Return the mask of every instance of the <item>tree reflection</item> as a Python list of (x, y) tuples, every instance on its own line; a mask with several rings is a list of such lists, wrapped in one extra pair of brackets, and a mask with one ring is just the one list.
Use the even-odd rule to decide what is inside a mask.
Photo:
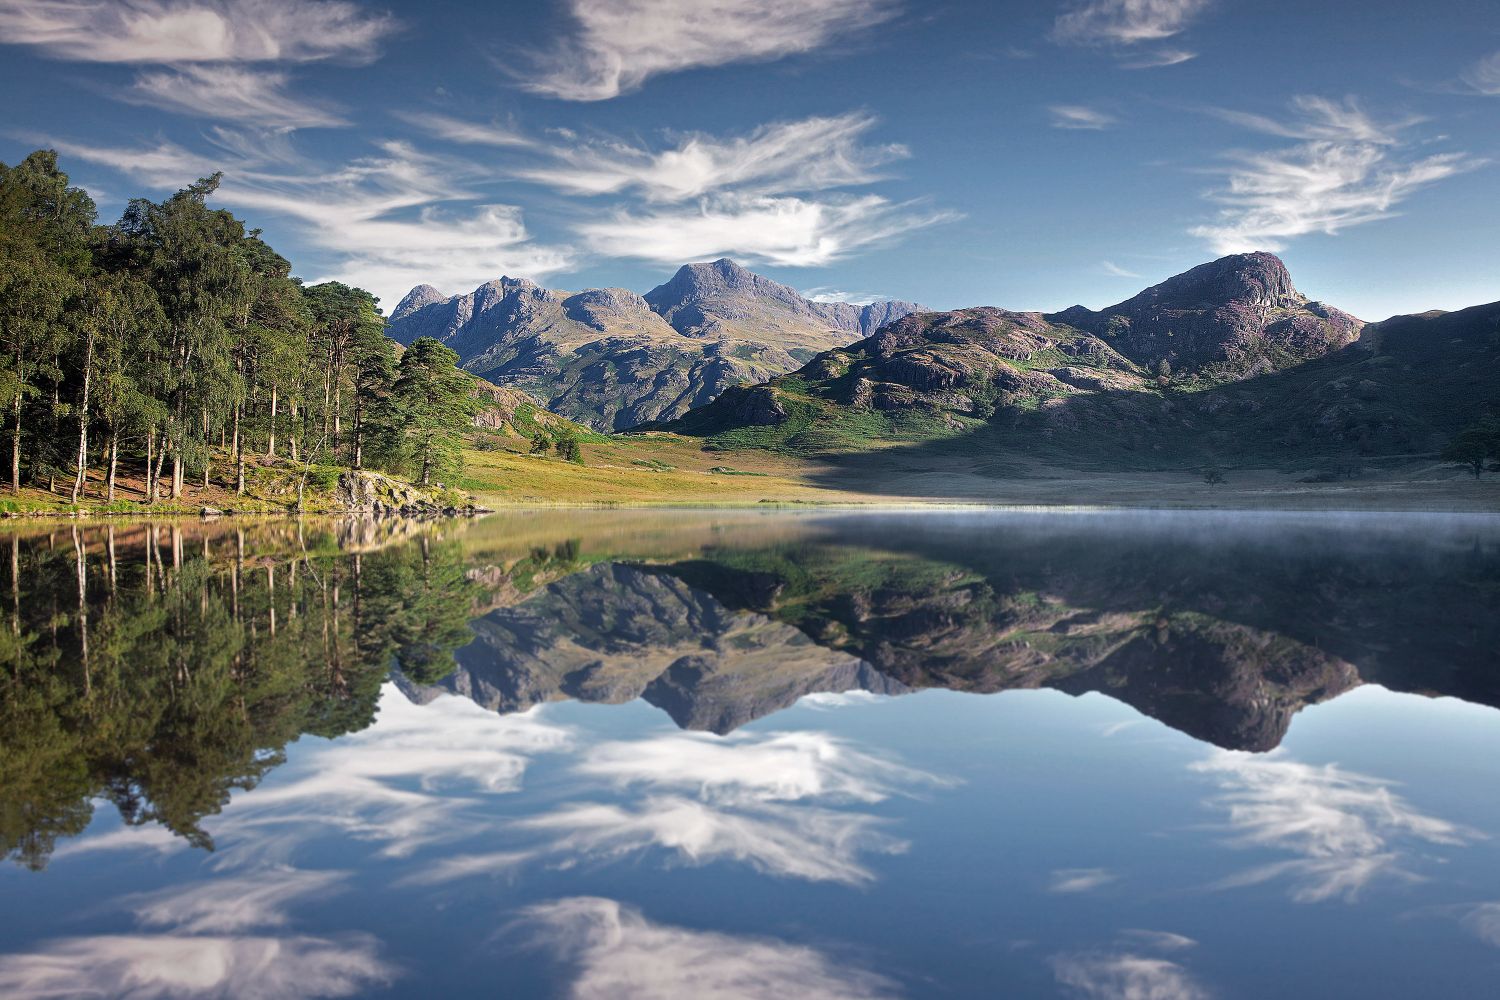
[(221, 811), (235, 789), (251, 789), (284, 760), (285, 746), (304, 733), (328, 738), (365, 728), (373, 719), (380, 686), (392, 665), (431, 683), (454, 669), (453, 650), (471, 637), (466, 626), (481, 587), (466, 576), (460, 546), (423, 529), (414, 539), (370, 537), (373, 529), (276, 523), (249, 528), (175, 524), (60, 528), (35, 536), (9, 536), (9, 627), (0, 628), (0, 844), (8, 856), (31, 869), (43, 868), (59, 840), (83, 832), (99, 799), (111, 802), (130, 826), (157, 822), (196, 846), (213, 849), (202, 820)]

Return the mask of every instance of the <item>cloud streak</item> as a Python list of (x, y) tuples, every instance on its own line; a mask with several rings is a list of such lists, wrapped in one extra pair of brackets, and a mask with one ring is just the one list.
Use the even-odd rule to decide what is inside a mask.
[(1175, 65), (1195, 58), (1196, 53), (1177, 47), (1152, 47), (1182, 33), (1209, 5), (1209, 0), (1081, 0), (1070, 5), (1056, 18), (1051, 35), (1054, 41), (1061, 44), (1104, 48), (1113, 51), (1124, 69), (1144, 69)]
[(1402, 866), (1404, 845), (1412, 842), (1456, 847), (1473, 841), (1478, 833), (1422, 813), (1392, 791), (1389, 782), (1344, 770), (1335, 765), (1313, 766), (1275, 755), (1260, 757), (1224, 750), (1192, 766), (1194, 770), (1215, 779), (1222, 793), (1211, 804), (1227, 812), (1234, 845), (1293, 855), (1288, 859), (1261, 865), (1219, 882), (1220, 888), (1233, 888), (1285, 879), (1292, 883), (1291, 897), (1297, 902), (1352, 901), (1371, 883), (1382, 877), (1413, 878)]
[(522, 84), (534, 93), (574, 101), (603, 101), (637, 89), (651, 76), (693, 68), (766, 61), (808, 52), (894, 17), (898, 9), (894, 0), (825, 0), (817, 4), (796, 0), (570, 0), (569, 9), (576, 26), (573, 36), (556, 51), (538, 58), (538, 72)]
[(272, 130), (344, 126), (350, 123), (335, 111), (316, 102), (306, 102), (287, 93), (288, 78), (285, 73), (256, 70), (232, 65), (194, 65), (175, 70), (152, 71), (138, 75), (132, 87), (118, 96), (129, 102), (150, 105), (186, 115), (242, 123)]
[(1053, 116), (1052, 127), (1062, 129), (1087, 130), (1102, 130), (1110, 127), (1118, 122), (1113, 116), (1089, 107), (1077, 105), (1053, 105), (1048, 109)]
[(754, 938), (682, 928), (648, 921), (639, 911), (609, 899), (577, 896), (530, 907), (516, 925), (532, 934), (535, 944), (576, 963), (578, 970), (568, 994), (576, 1000), (661, 997), (713, 997), (728, 1000), (782, 1000), (788, 996), (808, 1000), (870, 1000), (896, 996), (894, 984), (871, 972), (836, 961), (814, 949), (769, 938)]
[(372, 13), (358, 5), (340, 0), (0, 0), (0, 42), (33, 46), (56, 58), (85, 62), (175, 64), (205, 62), (309, 61), (330, 60), (363, 63), (375, 59), (381, 42), (398, 28), (389, 15)]
[(1293, 116), (1286, 120), (1224, 110), (1213, 112), (1219, 117), (1263, 134), (1297, 140), (1294, 145), (1273, 151), (1231, 153), (1225, 184), (1208, 195), (1223, 207), (1215, 220), (1189, 230), (1220, 253), (1283, 249), (1289, 240), (1312, 233), (1337, 234), (1345, 229), (1390, 217), (1400, 203), (1427, 186), (1480, 166), (1484, 161), (1460, 152), (1413, 156), (1403, 135), (1416, 119), (1381, 121), (1371, 117), (1353, 98), (1340, 103), (1316, 97), (1298, 97), (1293, 103)]
[(759, 194), (816, 191), (869, 184), (882, 179), (879, 167), (910, 154), (898, 145), (868, 146), (860, 141), (877, 121), (866, 113), (853, 113), (763, 125), (745, 136), (724, 139), (702, 134), (689, 135), (673, 148), (657, 151), (613, 140), (552, 149), (549, 163), (516, 172), (519, 177), (576, 194), (591, 195), (635, 192), (649, 201), (680, 202), (729, 188)]
[(726, 194), (702, 199), (695, 206), (641, 211), (621, 209), (600, 220), (579, 225), (576, 232), (589, 248), (606, 256), (634, 258), (668, 264), (730, 255), (744, 262), (796, 267), (824, 266), (860, 250), (884, 244), (914, 231), (956, 219), (955, 213), (927, 208), (915, 202), (895, 203), (876, 195), (813, 198)]

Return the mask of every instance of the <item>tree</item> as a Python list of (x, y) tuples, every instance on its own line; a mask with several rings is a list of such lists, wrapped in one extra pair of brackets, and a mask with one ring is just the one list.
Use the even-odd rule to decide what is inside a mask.
[(1474, 477), (1479, 480), (1488, 459), (1495, 458), (1500, 459), (1500, 420), (1493, 418), (1486, 418), (1458, 432), (1443, 449), (1440, 455), (1442, 461), (1467, 467), (1471, 470)]
[(7, 362), (0, 370), (0, 393), (9, 405), (12, 426), (11, 492), (20, 492), (24, 413), (27, 402), (40, 396), (43, 383), (53, 386), (54, 400), (47, 414), (50, 419), (60, 415), (61, 357), (71, 339), (72, 312), (81, 289), (81, 279), (89, 269), (88, 237), (94, 221), (96, 207), (85, 192), (69, 185), (69, 177), (58, 169), (56, 152), (39, 149), (13, 168), (0, 163), (0, 304), (0, 344)]
[(1226, 482), (1226, 477), (1222, 470), (1216, 467), (1209, 467), (1203, 471), (1203, 479), (1204, 483), (1210, 486), (1215, 486), (1220, 485)]
[(576, 435), (570, 432), (564, 432), (556, 441), (555, 448), (559, 457), (566, 461), (582, 464), (582, 454), (580, 445)]
[(419, 482), (425, 486), (431, 483), (434, 470), (444, 471), (455, 468), (460, 461), (462, 437), (469, 428), (479, 403), (471, 394), (470, 377), (457, 368), (458, 355), (435, 339), (424, 337), (414, 342), (402, 353), (392, 393), (392, 407), (401, 430), (401, 438), (408, 456), (408, 464), (419, 470)]
[(530, 454), (535, 455), (544, 455), (552, 448), (552, 443), (544, 431), (538, 431), (531, 437), (530, 448)]

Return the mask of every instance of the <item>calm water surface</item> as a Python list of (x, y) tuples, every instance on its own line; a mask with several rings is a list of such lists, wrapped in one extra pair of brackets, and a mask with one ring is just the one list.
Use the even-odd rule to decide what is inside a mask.
[(442, 527), (267, 523), (72, 525), (0, 535), (0, 838), (0, 996), (258, 997), (1185, 997), (1494, 997), (1500, 959), (1500, 518), (1410, 515), (582, 512), (511, 514)]

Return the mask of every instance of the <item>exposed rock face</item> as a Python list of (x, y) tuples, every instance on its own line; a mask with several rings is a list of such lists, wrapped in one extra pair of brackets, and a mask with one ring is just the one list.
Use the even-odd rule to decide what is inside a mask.
[(641, 698), (665, 710), (680, 727), (725, 733), (814, 692), (860, 689), (895, 694), (906, 690), (847, 654), (821, 648), (796, 629), (756, 613), (734, 612), (670, 575), (622, 565), (604, 565), (560, 580), (515, 606), (498, 609), (472, 624), (478, 638), (456, 654), (460, 669), (433, 687), (406, 685), (408, 696), (423, 702), (443, 692), (457, 693), (495, 711), (519, 711), (538, 703), (567, 698), (615, 704)]
[(388, 334), (404, 345), (424, 336), (436, 338), (459, 353), (462, 367), (492, 382), (529, 392), (554, 411), (600, 430), (620, 430), (653, 420), (668, 419), (711, 401), (731, 385), (760, 382), (795, 368), (816, 350), (857, 339), (874, 328), (868, 325), (908, 309), (904, 303), (880, 303), (865, 307), (813, 304), (790, 289), (723, 260), (711, 265), (688, 265), (672, 281), (643, 297), (623, 288), (592, 289), (575, 293), (546, 289), (527, 279), (499, 278), (467, 294), (446, 299), (430, 286), (418, 286), (401, 301), (388, 323)]
[(1178, 373), (1208, 369), (1218, 376), (1239, 377), (1264, 373), (1314, 358), (1354, 342), (1364, 323), (1347, 313), (1308, 299), (1297, 291), (1283, 262), (1271, 253), (1231, 255), (1199, 266), (1152, 287), (1123, 302), (1095, 313), (1078, 305), (1048, 318), (1099, 335), (1136, 363), (1155, 368), (1164, 361)]

